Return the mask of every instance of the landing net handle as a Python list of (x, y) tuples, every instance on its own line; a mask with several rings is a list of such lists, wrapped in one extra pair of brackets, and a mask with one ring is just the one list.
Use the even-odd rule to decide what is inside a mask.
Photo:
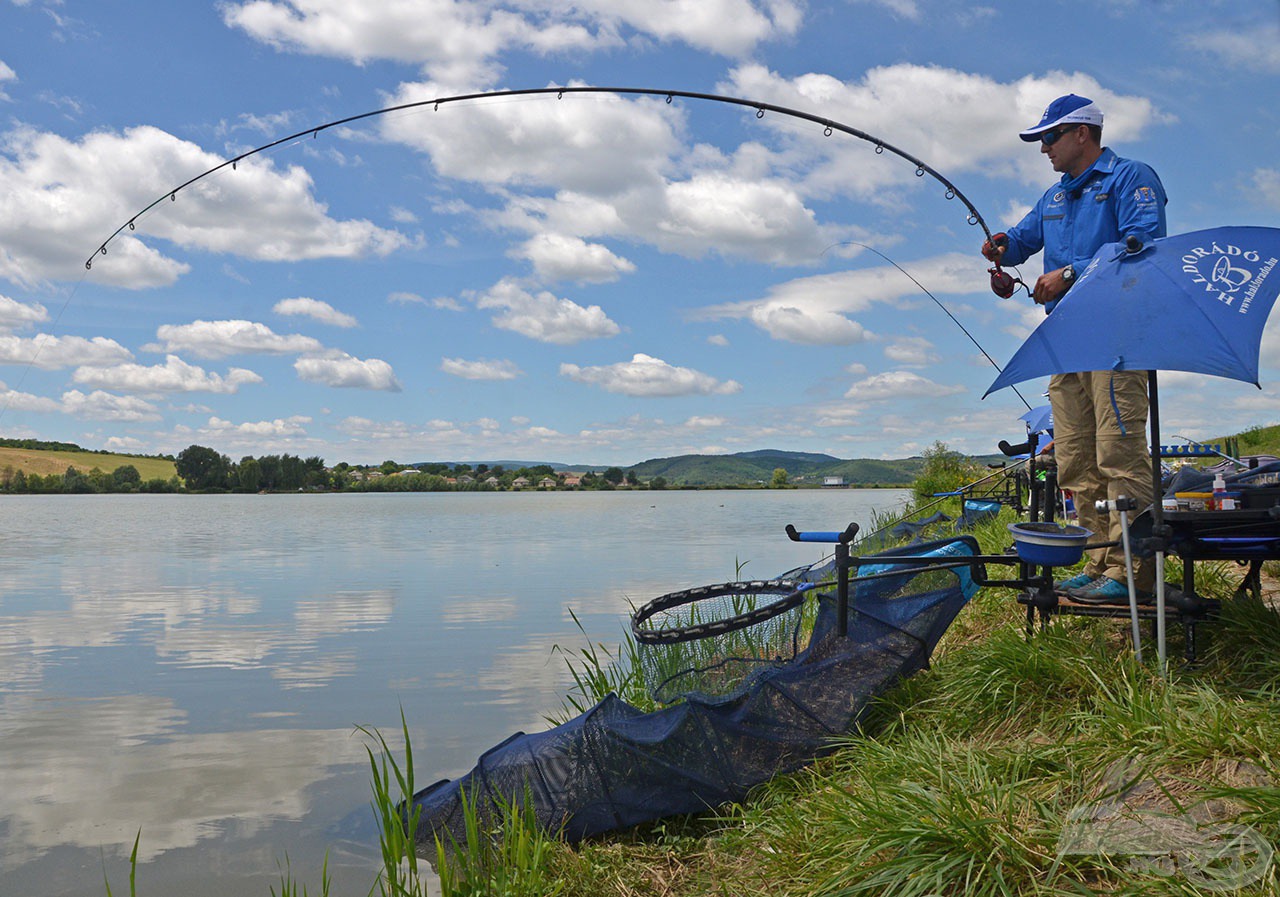
[(849, 545), (857, 535), (860, 526), (855, 522), (851, 522), (843, 532), (822, 531), (806, 532), (799, 531), (791, 524), (786, 525), (785, 530), (790, 540), (798, 542), (812, 542), (835, 543), (835, 564), (837, 575), (837, 634), (841, 637), (847, 636), (849, 605), (849, 569), (851, 565)]
[[(766, 621), (795, 608), (804, 602), (806, 594), (816, 584), (786, 580), (757, 581), (724, 583), (669, 593), (650, 601), (634, 613), (631, 620), (631, 633), (638, 643), (652, 645), (673, 644), (702, 639), (735, 631)], [(778, 594), (778, 600), (731, 617), (692, 624), (675, 628), (644, 628), (644, 624), (658, 614), (699, 602), (736, 595), (761, 595)]]

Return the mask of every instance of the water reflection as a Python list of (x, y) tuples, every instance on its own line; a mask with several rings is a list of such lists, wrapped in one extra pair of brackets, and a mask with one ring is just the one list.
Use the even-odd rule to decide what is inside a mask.
[[(357, 723), (397, 736), (404, 707), (422, 782), (466, 771), (481, 752), (516, 730), (537, 731), (559, 709), (573, 682), (556, 645), (574, 653), (588, 642), (617, 645), (629, 609), (665, 591), (733, 578), (736, 562), (750, 561), (744, 575), (767, 576), (819, 558), (820, 549), (788, 543), (780, 533), (785, 522), (829, 530), (901, 500), (900, 493), (772, 493), (336, 496), (106, 496), (4, 497), (0, 517), (0, 737), (0, 875), (6, 893), (101, 894), (103, 869), (126, 859), (140, 829), (143, 892), (180, 890), (190, 897), (268, 893), (286, 853), (295, 870), (314, 883), (337, 824), (368, 804), (367, 761)], [(339, 881), (350, 875), (351, 893), (367, 891), (377, 860), (365, 827), (357, 842), (329, 854)]]
[(196, 845), (201, 839), (221, 837), (233, 822), (238, 837), (252, 837), (276, 820), (301, 820), (310, 810), (308, 790), (341, 768), (359, 764), (364, 759), (362, 743), (349, 730), (279, 729), (193, 734), (186, 731), (187, 715), (170, 699), (139, 695), (97, 699), (24, 701), (22, 707), (6, 704), (2, 729), (5, 745), (5, 803), (8, 831), (0, 850), (5, 865), (29, 862), (54, 847), (77, 846), (127, 857), (140, 828), (139, 860), (148, 862), (166, 851)]

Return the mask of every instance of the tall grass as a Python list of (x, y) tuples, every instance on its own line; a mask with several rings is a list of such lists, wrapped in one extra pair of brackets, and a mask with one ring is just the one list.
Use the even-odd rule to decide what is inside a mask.
[(422, 897), (426, 892), (426, 884), (420, 870), (415, 840), (421, 809), (412, 803), (415, 787), (412, 746), (404, 711), (400, 709), (405, 756), (403, 765), (398, 761), (382, 733), (375, 728), (357, 728), (375, 742), (378, 750), (366, 744), (371, 773), (372, 804), (378, 828), (382, 865), (376, 884), (383, 897)]
[(475, 804), (475, 799), (464, 791), (462, 795), (462, 809), (465, 825), (465, 837), (461, 844), (448, 837), (436, 841), (437, 868), (443, 897), (552, 897), (563, 892), (566, 884), (556, 880), (549, 868), (550, 855), (559, 846), (554, 834), (546, 832), (537, 820), (530, 793), (494, 808), (495, 812), (484, 812)]

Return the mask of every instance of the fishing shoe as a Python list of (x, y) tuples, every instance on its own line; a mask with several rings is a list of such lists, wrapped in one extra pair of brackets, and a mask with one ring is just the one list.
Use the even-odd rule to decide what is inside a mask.
[(1066, 593), (1073, 590), (1082, 588), (1094, 582), (1095, 577), (1087, 573), (1082, 572), (1067, 579), (1054, 584), (1054, 592)]
[[(1102, 605), (1127, 605), (1129, 601), (1129, 593), (1127, 585), (1103, 575), (1084, 587), (1073, 590), (1068, 593), (1070, 598), (1079, 603)], [(1150, 604), (1154, 598), (1153, 593), (1137, 589), (1136, 598), (1138, 604)]]

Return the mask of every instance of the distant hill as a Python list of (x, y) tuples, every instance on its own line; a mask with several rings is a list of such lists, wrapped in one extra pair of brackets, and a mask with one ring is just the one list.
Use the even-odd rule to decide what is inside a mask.
[(909, 485), (922, 469), (923, 460), (918, 457), (899, 460), (861, 459), (843, 460), (824, 454), (763, 450), (725, 455), (685, 455), (648, 460), (626, 469), (633, 470), (642, 481), (661, 475), (672, 485), (707, 486), (744, 485), (770, 481), (775, 468), (784, 468), (792, 481), (820, 484), (826, 476), (842, 476), (845, 483), (870, 486)]
[(807, 465), (820, 465), (832, 463), (838, 463), (841, 459), (825, 454), (764, 449), (755, 451), (736, 453), (735, 457), (744, 458), (767, 463), (776, 461), (779, 466), (788, 463)]
[(177, 474), (174, 461), (164, 458), (113, 454), (89, 451), (75, 447), (69, 450), (50, 450), (0, 445), (0, 476), (7, 470), (43, 475), (65, 473), (70, 466), (85, 474), (96, 468), (106, 473), (112, 473), (118, 467), (130, 465), (136, 468), (144, 481), (157, 478), (167, 480)]

